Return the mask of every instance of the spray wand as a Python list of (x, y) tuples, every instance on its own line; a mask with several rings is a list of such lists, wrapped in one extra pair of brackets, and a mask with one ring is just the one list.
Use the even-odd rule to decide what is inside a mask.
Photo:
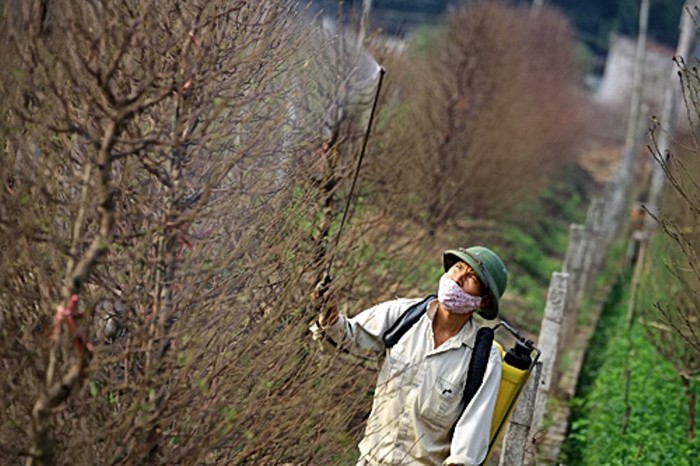
[[(331, 273), (333, 262), (346, 221), (349, 213), (349, 210), (354, 193), (362, 163), (364, 158), (371, 129), (385, 72), (384, 68), (379, 66), (379, 78), (368, 122), (353, 178), (350, 190), (339, 228), (337, 233), (325, 273), (316, 286), (314, 291), (316, 306), (321, 309), (325, 294), (328, 290), (333, 279)], [(326, 303), (325, 313), (334, 306), (332, 303)], [(339, 346), (326, 335), (326, 339), (334, 346)], [(362, 356), (361, 359), (367, 359)]]
[(351, 203), (355, 190), (360, 171), (365, 154), (373, 121), (375, 115), (379, 97), (385, 72), (384, 68), (379, 66), (379, 78), (373, 101), (368, 123), (366, 129), (357, 162), (350, 190), (341, 220), (341, 223), (335, 239), (330, 258), (324, 275), (319, 285), (321, 294), (326, 291), (333, 279), (331, 273), (333, 262), (340, 238), (342, 233), (348, 216)]

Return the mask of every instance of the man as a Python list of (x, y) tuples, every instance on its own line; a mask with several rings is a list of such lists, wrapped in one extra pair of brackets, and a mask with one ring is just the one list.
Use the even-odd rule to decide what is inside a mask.
[(403, 313), (421, 299), (397, 299), (380, 304), (351, 318), (339, 315), (335, 306), (330, 306), (319, 315), (318, 322), (311, 328), (315, 338), (320, 338), (322, 334), (346, 346), (387, 353), (378, 378), (372, 408), (359, 449), (361, 454), (358, 466), (405, 465), (478, 465), (484, 460), (488, 449), (491, 420), (501, 377), (501, 359), (496, 348), (492, 345), (482, 384), (466, 407), (462, 396), (478, 327), (471, 317), (475, 311), (487, 320), (497, 318), (499, 301), (507, 285), (507, 271), (499, 257), (487, 248), (478, 246), (445, 251), (443, 258), (445, 274), (440, 279), (437, 299), (429, 303), (426, 311), (391, 348), (385, 348), (382, 336)]

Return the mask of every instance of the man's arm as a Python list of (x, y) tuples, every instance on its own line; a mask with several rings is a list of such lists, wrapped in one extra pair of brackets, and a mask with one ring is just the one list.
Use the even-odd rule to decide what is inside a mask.
[(400, 316), (405, 310), (420, 299), (398, 299), (379, 304), (362, 312), (352, 319), (334, 312), (322, 314), (316, 323), (310, 328), (314, 335), (314, 339), (329, 338), (339, 344), (360, 349), (380, 352), (384, 350), (384, 344), (382, 338), (384, 333)]
[(492, 346), (483, 383), (458, 420), (452, 439), (450, 456), (444, 461), (443, 466), (475, 466), (484, 461), (490, 440), (491, 423), (501, 378), (501, 358), (497, 349)]

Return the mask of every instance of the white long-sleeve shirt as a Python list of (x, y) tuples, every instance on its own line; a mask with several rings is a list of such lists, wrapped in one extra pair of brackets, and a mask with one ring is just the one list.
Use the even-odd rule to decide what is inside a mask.
[[(433, 301), (418, 322), (414, 324), (395, 346), (387, 350), (386, 358), (379, 374), (371, 413), (368, 419), (364, 437), (359, 446), (361, 457), (368, 465), (478, 465), (484, 460), (488, 448), (491, 420), (501, 378), (501, 359), (496, 347), (492, 346), (483, 383), (468, 406), (464, 408), (463, 391), (478, 326), (470, 319), (457, 334), (435, 349), (432, 326), (432, 320), (437, 309), (437, 301)], [(420, 300), (399, 299), (380, 304), (352, 318), (341, 316), (332, 327), (324, 329), (330, 337), (348, 347), (354, 346), (379, 352), (385, 349), (381, 337), (406, 309)]]

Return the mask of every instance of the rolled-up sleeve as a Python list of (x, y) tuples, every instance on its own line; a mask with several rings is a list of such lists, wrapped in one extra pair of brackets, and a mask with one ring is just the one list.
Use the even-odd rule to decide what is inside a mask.
[(484, 461), (488, 448), (490, 437), (491, 423), (501, 378), (501, 358), (497, 349), (492, 346), (483, 383), (458, 420), (451, 443), (450, 455), (443, 463), (443, 465), (477, 466)]

